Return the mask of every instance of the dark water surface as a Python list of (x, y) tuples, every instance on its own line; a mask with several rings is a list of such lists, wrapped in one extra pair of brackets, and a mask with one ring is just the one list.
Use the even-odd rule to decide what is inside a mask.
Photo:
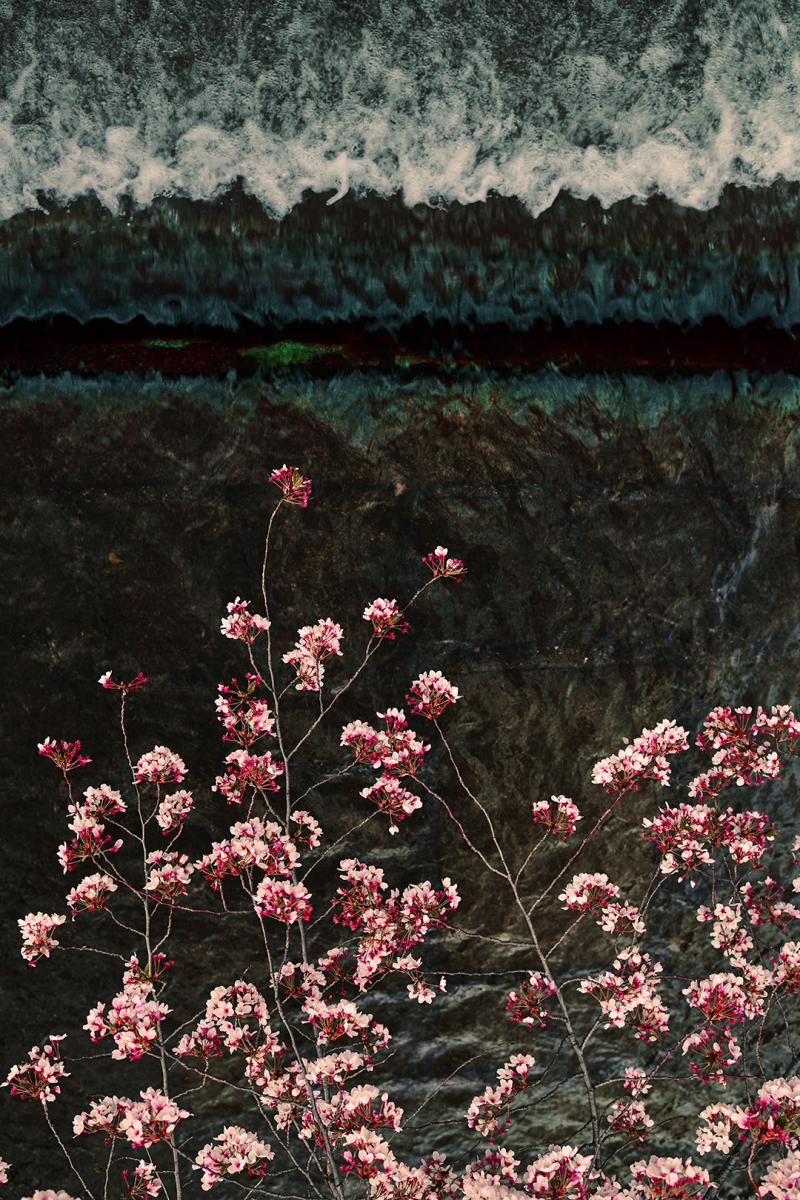
[(622, 200), (605, 210), (596, 199), (578, 200), (562, 192), (548, 209), (535, 217), (518, 199), (493, 196), (479, 203), (410, 207), (399, 198), (347, 197), (333, 205), (311, 194), (280, 221), (240, 187), (205, 202), (165, 196), (142, 208), (125, 201), (121, 211), (110, 211), (90, 196), (65, 206), (43, 196), (41, 210), (22, 212), (0, 224), (0, 323), (63, 314), (83, 322), (104, 317), (123, 324), (140, 316), (152, 324), (234, 328), (248, 322), (281, 330), (296, 324), (348, 323), (371, 329), (397, 330), (415, 321), (471, 327), (499, 325), (521, 332), (539, 323), (668, 322), (681, 326), (716, 316), (735, 328), (759, 321), (785, 330), (800, 324), (799, 185), (779, 183), (767, 188), (727, 187), (716, 206), (704, 212), (656, 195), (645, 202)]

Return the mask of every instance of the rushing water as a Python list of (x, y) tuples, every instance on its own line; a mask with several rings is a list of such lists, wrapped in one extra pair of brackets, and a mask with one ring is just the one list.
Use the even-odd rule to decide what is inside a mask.
[(518, 198), (534, 215), (548, 208), (560, 190), (610, 203), (660, 193), (683, 205), (709, 209), (729, 182), (751, 187), (800, 178), (800, 107), (798, 103), (800, 9), (782, 0), (474, 0), (468, 5), (440, 0), (302, 0), (100, 0), (42, 5), (23, 0), (0, 0), (0, 217), (37, 206), (42, 193), (66, 202), (92, 191), (111, 208), (124, 196), (146, 206), (158, 193), (209, 199), (239, 180), (273, 217), (287, 214), (307, 190), (330, 193), (329, 202), (352, 193), (400, 194), (408, 204), (480, 201), (492, 192)]

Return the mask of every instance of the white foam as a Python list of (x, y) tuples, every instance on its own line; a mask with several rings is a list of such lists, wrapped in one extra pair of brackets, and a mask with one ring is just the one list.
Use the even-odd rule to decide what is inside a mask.
[(575, 4), (474, 1), (449, 8), (440, 0), (419, 0), (413, 5), (312, 0), (278, 0), (254, 14), (252, 5), (220, 6), (217, 0), (150, 2), (150, 18), (141, 21), (142, 0), (97, 0), (92, 4), (59, 5), (58, 17), (26, 0), (2, 0), (0, 36), (0, 218), (38, 205), (42, 193), (64, 203), (91, 191), (113, 210), (124, 196), (144, 206), (160, 193), (210, 199), (238, 180), (274, 215), (284, 216), (310, 188), (336, 202), (349, 192), (400, 195), (411, 205), (482, 201), (491, 192), (517, 197), (535, 214), (547, 208), (561, 189), (608, 206), (626, 197), (646, 198), (655, 191), (692, 208), (713, 207), (726, 183), (754, 187), (800, 176), (800, 13), (775, 0), (718, 0), (697, 14), (686, 0), (659, 6), (628, 0), (595, 0), (592, 21), (581, 25)]

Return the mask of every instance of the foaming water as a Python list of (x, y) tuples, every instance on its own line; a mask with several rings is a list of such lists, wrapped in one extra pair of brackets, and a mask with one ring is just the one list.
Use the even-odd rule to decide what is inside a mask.
[(112, 210), (124, 196), (143, 206), (162, 194), (212, 199), (237, 180), (272, 216), (283, 217), (307, 191), (330, 192), (329, 203), (349, 193), (400, 194), (409, 205), (480, 201), (492, 193), (519, 198), (533, 214), (545, 210), (561, 190), (608, 204), (659, 193), (687, 207), (710, 208), (726, 184), (765, 186), (780, 178), (800, 180), (800, 9), (780, 0), (655, 0), (569, 0), (382, 3), (320, 0), (99, 0), (40, 5), (24, 0), (0, 0), (0, 218), (39, 205), (47, 195), (63, 203), (92, 192)]

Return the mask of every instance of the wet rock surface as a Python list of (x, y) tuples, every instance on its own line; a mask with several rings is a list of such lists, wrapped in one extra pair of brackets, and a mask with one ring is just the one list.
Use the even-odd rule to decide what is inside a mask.
[[(66, 799), (35, 745), (46, 735), (80, 739), (94, 763), (76, 777), (78, 785), (125, 782), (113, 699), (95, 684), (102, 670), (150, 675), (153, 685), (130, 705), (133, 754), (164, 742), (185, 758), (198, 809), (185, 849), (199, 854), (237, 817), (209, 790), (224, 754), (213, 712), (216, 683), (247, 668), (217, 629), (228, 599), (256, 598), (265, 516), (273, 499), (265, 472), (284, 462), (301, 464), (315, 483), (309, 510), (285, 512), (277, 534), (272, 582), (275, 637), (286, 650), (302, 624), (330, 615), (345, 627), (345, 656), (328, 670), (332, 686), (344, 679), (366, 637), (362, 608), (377, 595), (408, 598), (425, 574), (418, 557), (440, 542), (469, 564), (463, 585), (437, 588), (414, 612), (411, 633), (390, 645), (311, 740), (295, 777), (300, 791), (341, 763), (340, 725), (398, 704), (418, 671), (440, 668), (463, 694), (444, 722), (469, 784), (484, 798), (513, 860), (521, 862), (531, 842), (530, 803), (558, 792), (574, 797), (588, 827), (604, 802), (588, 780), (592, 763), (664, 716), (694, 729), (715, 703), (798, 703), (800, 469), (797, 385), (781, 376), (637, 377), (479, 376), (420, 379), (355, 374), (324, 380), (289, 372), (266, 381), (25, 380), (1, 395), (3, 461), (3, 811), (6, 860), (2, 949), (5, 973), (2, 1063), (9, 1065), (49, 1033), (69, 1032), (72, 1054), (97, 1054), (80, 1028), (90, 1007), (119, 989), (115, 961), (63, 952), (29, 970), (20, 957), (15, 919), (29, 911), (59, 911), (74, 877), (62, 877), (54, 851), (65, 835)], [(462, 937), (431, 943), (422, 956), (432, 975), (451, 970), (447, 994), (427, 1009), (405, 1000), (402, 987), (383, 988), (374, 1009), (394, 1033), (396, 1054), (376, 1078), (409, 1113), (464, 1060), (481, 1055), (446, 1085), (429, 1111), (437, 1126), (395, 1141), (401, 1156), (464, 1145), (463, 1111), (510, 1053), (533, 1053), (544, 1066), (554, 1039), (505, 1022), (502, 1003), (514, 974), (535, 967), (529, 949)], [(340, 850), (383, 865), (390, 886), (450, 875), (464, 896), (457, 924), (512, 940), (520, 934), (511, 907), (476, 867), (433, 799), (393, 837), (375, 820)], [(186, 917), (174, 945), (174, 985), (167, 998), (180, 1022), (201, 1006), (209, 990), (249, 966), (255, 979), (262, 970), (259, 944), (249, 928)], [(640, 822), (665, 798), (653, 788), (629, 797), (577, 868), (606, 871), (633, 899), (657, 867)], [(71, 1187), (34, 1106), (5, 1100), (0, 1154), (15, 1163), (14, 1186)], [(582, 1094), (571, 1085), (533, 1106), (516, 1121), (507, 1144), (526, 1161), (554, 1142), (581, 1142)], [(64, 1132), (89, 1091), (130, 1095), (154, 1081), (151, 1067), (102, 1060), (77, 1063), (53, 1114)], [(704, 959), (693, 911), (698, 896), (675, 882), (653, 916), (645, 947), (687, 972), (687, 946)], [(368, 775), (321, 788), (306, 803), (331, 837), (367, 813), (358, 793)], [(796, 777), (790, 772), (778, 785), (747, 795), (748, 807), (766, 806), (785, 829), (769, 873), (788, 876), (787, 838), (797, 831)], [(187, 1153), (232, 1119), (253, 1123), (210, 1091), (185, 1105), (198, 1114)], [(562, 951), (561, 971), (608, 965), (611, 941), (592, 925)], [(453, 804), (476, 839), (486, 834), (437, 747), (425, 778)], [(680, 1115), (690, 1135), (699, 1109), (721, 1097), (712, 1087), (676, 1085), (656, 1117)], [(598, 1073), (651, 1059), (651, 1052), (624, 1032), (597, 1041)], [(525, 885), (533, 897), (566, 856), (558, 849), (538, 860)], [(292, 695), (288, 722), (299, 733), (314, 701)], [(85, 917), (63, 928), (63, 942), (76, 943), (101, 923)], [(540, 926), (546, 944), (557, 941), (564, 920), (551, 908)], [(695, 754), (680, 767), (670, 801), (700, 767)], [(335, 883), (328, 870), (319, 872), (320, 897)], [(107, 943), (126, 953), (135, 948), (106, 933)], [(677, 1139), (665, 1152), (691, 1149)]]

